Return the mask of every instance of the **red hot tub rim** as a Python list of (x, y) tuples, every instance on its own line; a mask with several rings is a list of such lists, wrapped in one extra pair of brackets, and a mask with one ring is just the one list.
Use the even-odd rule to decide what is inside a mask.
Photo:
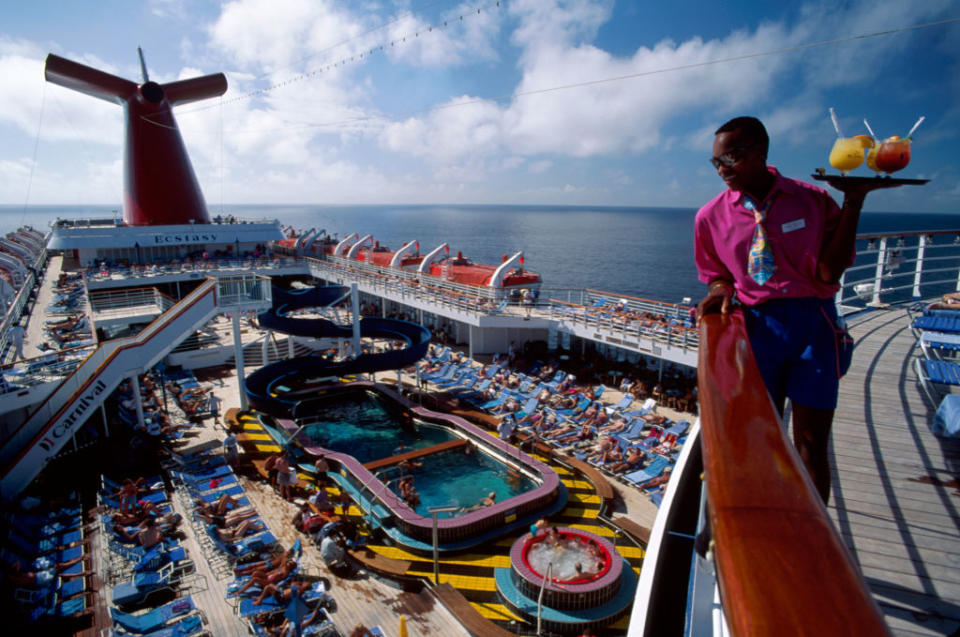
[[(584, 542), (596, 544), (599, 548), (604, 566), (601, 571), (576, 580), (559, 580), (551, 577), (551, 582), (564, 584), (566, 586), (584, 584), (603, 578), (610, 569), (613, 561), (610, 551), (603, 543), (595, 541), (596, 535), (575, 529), (571, 531), (557, 528), (558, 535), (562, 538), (574, 538)], [(544, 574), (539, 572), (529, 563), (528, 554), (532, 546), (545, 541), (545, 533), (539, 533), (536, 537), (531, 536), (521, 547), (520, 558), (523, 565), (538, 577), (542, 578)]]
[[(622, 573), (623, 561), (611, 542), (593, 533), (569, 527), (556, 527), (559, 534), (567, 536), (573, 536), (591, 541), (599, 545), (607, 561), (607, 566), (601, 574), (587, 579), (570, 582), (557, 582), (551, 578), (545, 583), (548, 590), (575, 595), (599, 591), (617, 583)], [(511, 566), (518, 575), (529, 582), (539, 586), (544, 576), (531, 568), (526, 559), (526, 554), (532, 544), (539, 541), (527, 532), (512, 544), (510, 555)]]

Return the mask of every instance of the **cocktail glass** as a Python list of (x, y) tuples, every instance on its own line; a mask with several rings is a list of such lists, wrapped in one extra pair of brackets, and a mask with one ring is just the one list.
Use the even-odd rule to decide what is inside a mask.
[(911, 156), (911, 138), (907, 137), (892, 136), (886, 139), (878, 146), (876, 156), (874, 162), (876, 167), (874, 170), (882, 171), (888, 174), (895, 172), (904, 168), (909, 164)]
[(872, 138), (866, 135), (858, 135), (853, 137), (847, 138), (840, 137), (836, 139), (829, 156), (829, 163), (844, 175), (860, 166), (864, 161), (864, 149), (873, 146), (874, 142)]

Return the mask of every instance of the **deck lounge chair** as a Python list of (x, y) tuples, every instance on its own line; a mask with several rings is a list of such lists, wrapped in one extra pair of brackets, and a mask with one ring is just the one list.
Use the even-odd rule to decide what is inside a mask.
[[(275, 614), (287, 610), (288, 603), (281, 604), (271, 597), (265, 598), (261, 604), (253, 604), (253, 598), (243, 597), (236, 609), (238, 615), (242, 618), (248, 618), (263, 614)], [(332, 597), (326, 591), (322, 582), (317, 582), (314, 586), (305, 592), (300, 598), (311, 610), (319, 604), (328, 604), (332, 601)]]
[(642, 436), (642, 432), (647, 423), (640, 418), (636, 418), (629, 421), (628, 427), (623, 431), (616, 434), (617, 437), (628, 441), (633, 442)]
[(191, 597), (187, 596), (140, 614), (131, 614), (115, 608), (110, 608), (110, 614), (116, 625), (133, 634), (146, 634), (159, 629), (173, 619), (195, 611), (196, 607)]
[(608, 413), (622, 412), (628, 408), (632, 404), (635, 399), (633, 395), (629, 394), (624, 394), (623, 398), (619, 402), (612, 406), (606, 408)]
[(639, 485), (647, 481), (660, 476), (670, 463), (669, 459), (661, 456), (658, 456), (653, 460), (643, 469), (626, 474), (622, 476), (624, 480), (635, 485)]
[(946, 361), (916, 358), (916, 371), (919, 384), (934, 407), (938, 406), (944, 393), (951, 393), (951, 387), (960, 387), (960, 364)]
[(277, 540), (269, 530), (265, 530), (237, 541), (228, 543), (220, 539), (216, 533), (208, 527), (208, 533), (206, 537), (210, 539), (215, 548), (229, 558), (234, 559), (244, 558), (258, 553), (276, 544)]
[(911, 327), (916, 335), (923, 331), (931, 331), (951, 333), (960, 333), (960, 314), (956, 313), (950, 313), (946, 315), (938, 314), (925, 314), (916, 318), (912, 321)]
[(19, 529), (15, 527), (10, 529), (7, 539), (9, 546), (22, 554), (38, 556), (62, 550), (82, 541), (84, 537), (83, 529), (65, 531), (46, 536), (29, 539), (23, 537)]
[(156, 570), (136, 573), (132, 579), (118, 584), (113, 587), (111, 601), (116, 606), (130, 605), (144, 601), (151, 595), (159, 591), (171, 589), (172, 585), (171, 578), (174, 571), (174, 565), (170, 563)]
[(531, 397), (522, 405), (520, 410), (516, 413), (516, 417), (520, 419), (530, 415), (536, 410), (539, 403), (536, 397)]
[(425, 381), (432, 382), (440, 380), (445, 380), (451, 377), (456, 370), (456, 367), (450, 364), (444, 364), (440, 369), (435, 372), (425, 374), (421, 374), (420, 378)]
[(918, 343), (925, 358), (938, 360), (955, 359), (960, 355), (960, 333), (950, 333), (931, 331), (923, 331), (920, 336)]
[(198, 614), (192, 614), (179, 620), (175, 623), (167, 626), (163, 626), (147, 633), (129, 633), (115, 628), (111, 633), (116, 637), (125, 637), (132, 634), (141, 634), (151, 637), (187, 637), (204, 632), (204, 621), (202, 615)]
[(505, 402), (509, 396), (506, 392), (502, 391), (496, 398), (495, 398), (480, 405), (479, 408), (486, 411), (500, 406)]
[(227, 476), (233, 474), (233, 469), (227, 464), (220, 464), (215, 466), (177, 471), (171, 472), (173, 476), (189, 482), (199, 482), (215, 478)]

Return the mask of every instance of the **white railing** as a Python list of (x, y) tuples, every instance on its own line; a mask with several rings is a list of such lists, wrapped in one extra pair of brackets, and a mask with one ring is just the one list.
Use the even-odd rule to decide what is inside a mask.
[[(110, 218), (75, 218), (63, 219), (59, 218), (49, 224), (53, 227), (74, 228), (101, 227), (121, 227), (125, 225), (119, 211), (114, 211), (114, 216)], [(246, 217), (235, 215), (228, 215), (218, 214), (211, 218), (211, 225), (248, 224), (263, 224), (278, 223), (275, 218)]]
[(87, 268), (82, 271), (87, 280), (94, 283), (112, 280), (127, 280), (134, 277), (160, 277), (172, 275), (195, 273), (215, 275), (224, 271), (265, 271), (288, 268), (303, 264), (295, 257), (261, 257), (257, 258), (251, 257), (219, 257), (206, 260), (201, 259), (142, 265), (117, 265)]
[(260, 309), (266, 309), (270, 307), (272, 300), (272, 289), (270, 277), (250, 273), (227, 276), (220, 276), (216, 278), (217, 286), (217, 306), (227, 310)]
[(94, 344), (48, 352), (38, 356), (20, 360), (14, 363), (0, 366), (0, 372), (6, 376), (7, 382), (0, 384), (0, 394), (13, 391), (63, 378), (71, 373), (96, 347)]
[(173, 299), (165, 296), (157, 288), (152, 287), (148, 288), (124, 288), (117, 290), (106, 290), (90, 292), (89, 297), (91, 311), (98, 314), (115, 314), (133, 308), (152, 307), (161, 313), (174, 304)]
[(857, 263), (846, 271), (841, 281), (842, 287), (837, 296), (837, 304), (847, 313), (872, 306), (913, 301), (939, 296), (947, 292), (960, 291), (960, 230), (945, 231), (886, 233), (858, 235)]
[[(688, 323), (690, 306), (620, 297), (615, 294), (586, 289), (540, 289), (540, 296), (530, 308), (539, 315), (553, 320), (572, 322), (603, 331), (619, 340), (629, 342), (643, 339), (683, 349), (695, 349), (698, 341), (697, 333)], [(513, 291), (460, 284), (430, 275), (373, 265), (339, 257), (329, 257), (325, 260), (308, 258), (312, 275), (338, 283), (359, 282), (363, 290), (403, 302), (408, 298), (421, 304), (430, 303), (445, 309), (481, 315), (492, 315), (504, 312), (522, 314), (527, 310), (521, 300), (506, 298)], [(622, 312), (615, 313), (610, 310), (621, 298), (626, 301)], [(603, 299), (610, 300), (610, 308), (594, 307)]]
[(0, 357), (5, 353), (9, 343), (9, 328), (21, 319), (37, 281), (35, 272), (42, 272), (47, 263), (48, 255), (47, 249), (43, 249), (33, 264), (34, 270), (29, 270), (21, 288), (8, 308), (0, 324)]
[(593, 330), (606, 336), (612, 336), (627, 343), (636, 342), (642, 339), (685, 350), (697, 348), (699, 341), (698, 332), (688, 323), (689, 307), (685, 318), (676, 318), (674, 314), (656, 314), (648, 311), (649, 317), (635, 316), (624, 312), (567, 303), (551, 299), (545, 306), (548, 317), (562, 323), (577, 325)]

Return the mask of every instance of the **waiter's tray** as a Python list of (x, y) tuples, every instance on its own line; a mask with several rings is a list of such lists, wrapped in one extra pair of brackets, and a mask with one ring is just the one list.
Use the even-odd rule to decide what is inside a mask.
[(928, 183), (930, 179), (921, 179), (895, 178), (887, 176), (877, 176), (869, 177), (857, 176), (829, 175), (825, 173), (815, 173), (810, 176), (816, 180), (832, 182), (838, 184), (864, 184), (881, 183), (885, 185), (895, 186), (906, 185), (922, 185)]

